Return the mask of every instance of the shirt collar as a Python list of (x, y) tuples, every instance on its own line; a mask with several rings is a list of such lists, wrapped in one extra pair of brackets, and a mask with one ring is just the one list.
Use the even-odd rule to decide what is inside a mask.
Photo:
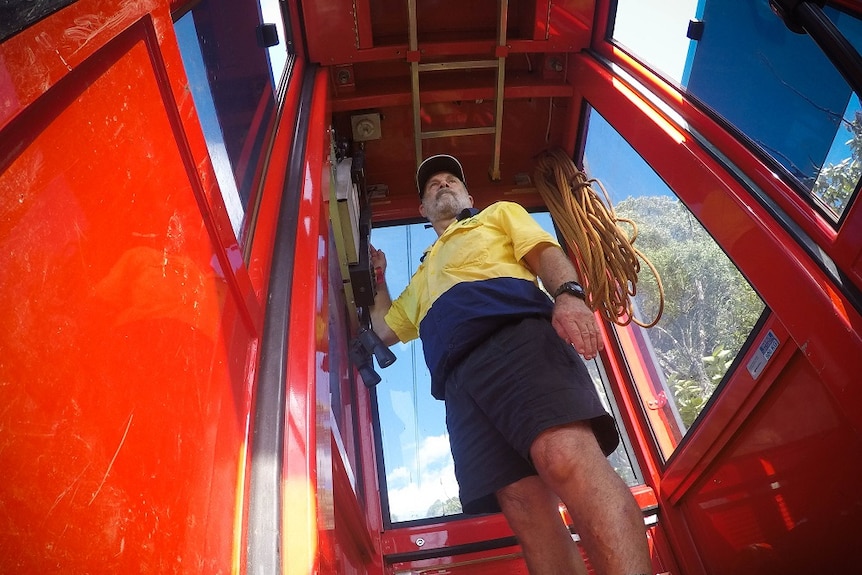
[(459, 221), (472, 217), (478, 214), (480, 210), (476, 208), (466, 208), (458, 214), (456, 219)]
[[(462, 221), (474, 216), (478, 214), (482, 210), (472, 207), (463, 209), (456, 217), (456, 221)], [(431, 250), (430, 246), (423, 254), (420, 258), (420, 263), (423, 262)], [(426, 228), (432, 226), (426, 225)]]

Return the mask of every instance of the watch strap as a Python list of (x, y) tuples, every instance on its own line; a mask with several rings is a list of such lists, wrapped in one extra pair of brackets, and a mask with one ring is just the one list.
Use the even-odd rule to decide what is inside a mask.
[(568, 293), (585, 301), (586, 299), (586, 295), (584, 289), (578, 282), (572, 281), (567, 281), (560, 285), (554, 293), (553, 295), (554, 299), (565, 293)]

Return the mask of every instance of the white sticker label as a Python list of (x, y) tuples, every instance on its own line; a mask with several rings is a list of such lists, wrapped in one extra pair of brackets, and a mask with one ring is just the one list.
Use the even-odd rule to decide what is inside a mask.
[(764, 369), (773, 355), (780, 342), (771, 330), (766, 334), (748, 363), (747, 368), (753, 379), (757, 379)]

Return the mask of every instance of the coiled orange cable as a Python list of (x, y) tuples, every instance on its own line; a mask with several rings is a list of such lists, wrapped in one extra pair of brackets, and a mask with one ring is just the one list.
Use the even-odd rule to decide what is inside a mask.
[[(637, 237), (637, 227), (634, 221), (616, 215), (606, 191), (598, 180), (587, 178), (562, 149), (552, 149), (542, 153), (538, 159), (534, 177), (537, 188), (550, 211), (554, 220), (574, 255), (574, 261), (587, 296), (586, 302), (593, 311), (598, 311), (605, 319), (623, 326), (633, 321), (638, 325), (648, 328), (657, 324), (664, 310), (664, 291), (657, 269), (633, 244)], [(651, 322), (644, 322), (634, 317), (632, 297), (636, 295), (640, 260), (645, 263), (656, 279), (659, 293), (659, 304), (656, 316)], [(605, 202), (592, 188), (593, 183), (597, 184), (604, 196)], [(621, 221), (631, 227), (630, 235), (619, 225)]]

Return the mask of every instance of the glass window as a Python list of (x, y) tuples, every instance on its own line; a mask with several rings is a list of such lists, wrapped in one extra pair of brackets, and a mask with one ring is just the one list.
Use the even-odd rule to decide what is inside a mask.
[[(831, 221), (838, 222), (851, 200), (860, 177), (859, 100), (838, 71), (810, 37), (791, 32), (770, 8), (768, 0), (618, 0), (613, 28), (613, 40), (669, 79), (678, 84), (736, 127), (798, 183), (808, 199)], [(862, 20), (827, 6), (825, 14), (857, 48), (862, 46)], [(697, 21), (693, 26), (689, 39), (689, 20)]]
[[(275, 119), (277, 90), (289, 55), (283, 22), (277, 0), (262, 0), (261, 4), (231, 2), (227, 0), (202, 0), (175, 22), (175, 30), (198, 117), (202, 127), (221, 192), (236, 236), (240, 238), (246, 209), (259, 181), (262, 156)], [(261, 23), (275, 24), (279, 43), (267, 48), (263, 39)]]
[(0, 3), (0, 43), (51, 14), (73, 3), (76, 0), (49, 0), (37, 3), (23, 2), (13, 2), (7, 1)]
[[(384, 518), (392, 523), (433, 518), (462, 513), (446, 427), (444, 403), (433, 398), (430, 393), (430, 376), (425, 363), (421, 343), (417, 340), (407, 344), (397, 343), (392, 348), (398, 360), (389, 367), (378, 371), (382, 379), (375, 389), (379, 416), (378, 430), (383, 448), (382, 456), (385, 476), (380, 483), (385, 486)], [(423, 251), (437, 239), (434, 230), (425, 228), (424, 223), (373, 229), (371, 244), (387, 253), (387, 283), (393, 297), (402, 292), (419, 264)], [(608, 459), (623, 479), (631, 486), (642, 483), (627, 438), (623, 437), (619, 447)], [(604, 373), (594, 360), (586, 364), (607, 410), (617, 415)], [(549, 213), (532, 214), (546, 230), (555, 234)]]
[[(425, 363), (420, 341), (414, 341), (407, 344), (397, 343), (391, 348), (398, 359), (390, 367), (378, 371), (382, 380), (375, 388), (379, 415), (378, 424), (382, 442), (385, 478), (381, 478), (388, 506), (390, 523), (461, 513), (461, 509), (446, 429), (444, 404), (430, 396), (430, 376)], [(387, 253), (387, 285), (394, 297), (402, 292), (418, 266), (424, 249), (433, 243), (436, 235), (433, 229), (427, 229), (421, 224), (372, 229), (371, 244)]]
[(683, 72), (694, 48), (694, 43), (687, 36), (689, 22), (697, 17), (699, 0), (617, 0), (616, 14), (612, 26), (612, 39), (643, 61), (677, 83), (682, 83)]
[[(637, 224), (638, 236), (634, 244), (657, 268), (664, 292), (665, 306), (659, 324), (647, 330), (632, 324), (616, 329), (636, 387), (662, 453), (668, 457), (698, 417), (748, 339), (765, 309), (763, 302), (727, 256), (679, 199), (647, 164), (595, 110), (591, 110), (584, 161), (588, 175), (601, 181), (609, 194), (618, 216), (632, 219)], [(658, 292), (656, 280), (643, 265), (634, 305), (640, 319), (648, 324), (657, 314)]]
[(837, 217), (844, 213), (852, 198), (862, 174), (862, 111), (858, 97), (854, 93), (851, 97), (822, 167), (817, 174), (812, 193), (828, 211)]
[(281, 78), (286, 66), (288, 54), (292, 53), (291, 44), (286, 35), (284, 20), (282, 16), (280, 0), (259, 0), (261, 11), (262, 22), (266, 24), (274, 24), (276, 28), (278, 43), (267, 48), (267, 52), (269, 59), (272, 86), (277, 91)]

